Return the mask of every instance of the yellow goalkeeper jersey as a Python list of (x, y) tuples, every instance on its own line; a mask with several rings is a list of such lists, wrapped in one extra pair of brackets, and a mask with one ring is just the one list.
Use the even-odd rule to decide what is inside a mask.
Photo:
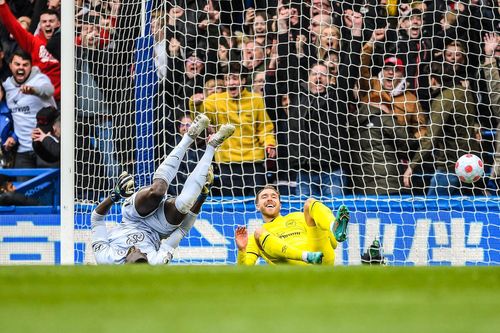
[[(308, 248), (308, 238), (306, 224), (303, 212), (296, 212), (283, 216), (279, 216), (267, 223), (263, 223), (263, 228), (272, 234), (286, 241), (290, 245), (306, 251)], [(300, 265), (307, 265), (304, 261), (281, 259), (271, 257), (260, 248), (253, 235), (249, 235), (248, 243), (246, 251), (239, 251), (237, 261), (238, 264), (249, 265), (254, 265), (259, 257), (261, 257), (270, 264), (278, 264), (282, 263)]]

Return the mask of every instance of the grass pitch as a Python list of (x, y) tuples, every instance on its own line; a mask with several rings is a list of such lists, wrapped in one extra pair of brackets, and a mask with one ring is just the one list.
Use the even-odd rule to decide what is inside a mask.
[(100, 332), (235, 332), (263, 332), (267, 333), (284, 332), (420, 332), (475, 332), (500, 332), (500, 268), (476, 267), (453, 268), (449, 267), (424, 268), (364, 267), (293, 267), (178, 266), (162, 267), (140, 266), (81, 266), (77, 267), (0, 267), (0, 332), (53, 332), (57, 333)]

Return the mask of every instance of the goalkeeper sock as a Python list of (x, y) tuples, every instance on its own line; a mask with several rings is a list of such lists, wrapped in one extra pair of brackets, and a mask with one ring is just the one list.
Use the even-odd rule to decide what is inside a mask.
[(182, 191), (175, 201), (175, 206), (180, 213), (186, 214), (190, 211), (197, 199), (200, 194), (203, 187), (206, 181), (207, 177), (208, 170), (212, 162), (213, 157), (215, 153), (215, 148), (210, 145), (207, 145), (206, 151), (196, 167), (191, 174), (187, 179), (185, 183)]
[(296, 260), (303, 260), (303, 256), (304, 252), (307, 256), (307, 253), (293, 246), (288, 245), (287, 243), (280, 238), (264, 230), (259, 238), (259, 242), (263, 251), (271, 257), (287, 259)]
[(315, 222), (315, 223), (320, 229), (325, 231), (332, 230), (333, 225), (336, 220), (331, 209), (319, 201), (314, 201), (309, 207), (309, 213)]
[(183, 159), (186, 152), (189, 146), (195, 141), (185, 133), (180, 143), (173, 149), (167, 157), (156, 170), (153, 176), (153, 180), (157, 179), (161, 179), (165, 181), (169, 185), (177, 174), (180, 164)]

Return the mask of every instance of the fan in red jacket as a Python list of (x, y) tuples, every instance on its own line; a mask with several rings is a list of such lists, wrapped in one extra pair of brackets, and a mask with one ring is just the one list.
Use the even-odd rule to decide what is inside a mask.
[(32, 55), (33, 66), (39, 67), (42, 73), (48, 76), (55, 89), (54, 98), (59, 102), (61, 85), (60, 73), (61, 69), (60, 62), (49, 53), (46, 48), (47, 42), (52, 36), (56, 30), (60, 27), (60, 21), (57, 12), (49, 9), (42, 12), (40, 18), (40, 28), (41, 32), (35, 36), (24, 29), (20, 24), (12, 13), (9, 7), (5, 0), (0, 0), (0, 19), (9, 33), (13, 35), (20, 48)]

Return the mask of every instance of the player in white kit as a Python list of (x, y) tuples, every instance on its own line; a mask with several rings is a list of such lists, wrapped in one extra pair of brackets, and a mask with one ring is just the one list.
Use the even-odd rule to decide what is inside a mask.
[[(147, 262), (152, 265), (161, 264), (167, 264), (172, 258), (174, 250), (193, 225), (197, 215), (208, 193), (208, 189), (202, 191), (206, 183), (210, 183), (213, 178), (211, 174), (211, 164), (216, 148), (220, 146), (224, 140), (231, 136), (235, 129), (233, 125), (229, 124), (222, 125), (219, 130), (209, 140), (204, 154), (191, 174), (187, 179), (181, 192), (176, 198), (167, 200), (166, 195), (168, 186), (174, 178), (179, 168), (181, 162), (187, 150), (199, 134), (203, 132), (209, 125), (209, 119), (204, 115), (198, 115), (187, 132), (183, 137), (181, 141), (166, 158), (154, 173), (152, 184), (134, 193), (134, 186), (133, 177), (125, 173), (121, 175), (110, 196), (101, 202), (92, 213), (92, 247), (97, 264), (118, 264), (138, 262)], [(122, 208), (122, 222), (108, 232), (104, 221), (105, 216), (114, 203), (121, 198), (127, 198), (124, 202)]]

